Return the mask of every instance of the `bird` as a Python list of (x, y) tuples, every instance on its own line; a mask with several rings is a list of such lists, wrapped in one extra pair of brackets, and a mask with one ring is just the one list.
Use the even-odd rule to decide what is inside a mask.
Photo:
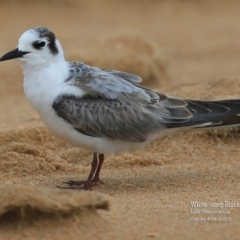
[(98, 184), (105, 184), (100, 178), (100, 173), (106, 154), (123, 152), (128, 150), (146, 146), (146, 145), (171, 133), (181, 131), (202, 130), (219, 128), (240, 125), (240, 99), (235, 99), (212, 101), (204, 101), (180, 98), (167, 95), (141, 85), (141, 76), (116, 70), (108, 70), (90, 66), (81, 62), (65, 61), (63, 48), (53, 32), (46, 27), (35, 27), (26, 31), (20, 36), (17, 47), (0, 58), (1, 62), (12, 59), (16, 59), (20, 61), (24, 74), (23, 87), (26, 98), (38, 113), (46, 126), (55, 136), (76, 147), (82, 147), (91, 151), (93, 155), (90, 172), (86, 180), (74, 181), (68, 181), (66, 188), (91, 190)]

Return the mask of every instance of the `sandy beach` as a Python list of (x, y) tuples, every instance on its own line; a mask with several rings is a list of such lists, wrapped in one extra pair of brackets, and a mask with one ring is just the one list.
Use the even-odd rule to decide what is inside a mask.
[[(240, 131), (238, 127), (228, 129), (186, 133), (182, 132), (170, 135), (151, 144), (145, 148), (114, 155), (106, 155), (101, 177), (106, 184), (95, 187), (93, 191), (81, 191), (58, 189), (57, 186), (67, 186), (63, 183), (70, 180), (85, 180), (90, 169), (92, 153), (82, 148), (73, 147), (54, 137), (25, 98), (22, 85), (23, 81), (22, 69), (17, 61), (0, 62), (0, 239), (65, 239), (204, 239), (238, 239), (240, 232), (239, 226), (240, 220)], [(91, 65), (107, 69), (116, 69), (133, 73), (143, 77), (143, 84), (157, 90), (177, 97), (207, 100), (240, 98), (240, 26), (240, 1), (134, 1), (91, 0), (87, 1), (52, 1), (0, 1), (0, 19), (1, 23), (0, 48), (0, 56), (16, 47), (18, 39), (23, 32), (35, 26), (47, 26), (54, 32), (64, 48), (66, 59), (84, 62)]]

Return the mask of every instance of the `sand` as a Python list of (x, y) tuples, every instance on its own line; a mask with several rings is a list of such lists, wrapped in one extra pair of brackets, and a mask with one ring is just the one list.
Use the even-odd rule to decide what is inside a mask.
[[(56, 186), (67, 186), (63, 183), (70, 180), (84, 180), (89, 173), (92, 154), (81, 148), (75, 148), (54, 137), (45, 127), (38, 115), (26, 100), (22, 91), (22, 75), (19, 63), (12, 61), (0, 63), (0, 235), (0, 239), (238, 239), (240, 218), (240, 193), (239, 128), (220, 130), (173, 134), (155, 142), (145, 148), (120, 154), (106, 156), (101, 176), (106, 184), (97, 186), (93, 191), (78, 191), (60, 189)], [(15, 47), (22, 32), (34, 26), (48, 26), (54, 31), (64, 47), (66, 58), (70, 60), (77, 60), (101, 67), (132, 72), (142, 76), (144, 84), (169, 94), (185, 98), (205, 99), (240, 98), (239, 90), (240, 84), (240, 17), (238, 11), (240, 5), (239, 1), (119, 1), (101, 0), (91, 1), (16, 1), (0, 2), (0, 20), (1, 24), (0, 49), (1, 55)], [(191, 201), (197, 201), (201, 203), (198, 208), (191, 205)]]

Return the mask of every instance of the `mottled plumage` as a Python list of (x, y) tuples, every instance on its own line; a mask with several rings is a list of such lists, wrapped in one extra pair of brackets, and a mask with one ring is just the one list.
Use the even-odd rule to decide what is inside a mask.
[(15, 58), (21, 62), (24, 75), (24, 93), (31, 104), (39, 114), (48, 128), (57, 136), (74, 146), (83, 147), (93, 152), (92, 168), (86, 181), (69, 181), (68, 184), (72, 187), (78, 187), (82, 185), (84, 189), (89, 189), (101, 181), (99, 176), (105, 153), (116, 153), (143, 146), (170, 133), (183, 130), (206, 129), (240, 125), (240, 100), (201, 101), (180, 99), (157, 92), (141, 85), (141, 78), (133, 74), (112, 70), (101, 69), (78, 62), (69, 62), (65, 61), (63, 50), (60, 43), (49, 29), (42, 27), (27, 30), (19, 39), (18, 47), (12, 51), (4, 55), (0, 60), (3, 61)]
[(103, 70), (98, 68), (91, 67), (82, 63), (69, 62), (70, 70), (70, 77), (66, 80), (68, 84), (73, 85), (85, 90), (88, 93), (82, 97), (77, 97), (73, 95), (61, 95), (56, 98), (53, 104), (53, 108), (56, 112), (58, 116), (63, 118), (69, 123), (78, 131), (84, 134), (95, 137), (108, 138), (115, 140), (119, 140), (131, 142), (144, 142), (150, 134), (155, 133), (165, 128), (167, 123), (177, 123), (186, 121), (193, 116), (186, 107), (187, 103), (179, 99), (168, 97), (140, 85), (141, 78), (135, 75), (123, 72)]
[(167, 96), (140, 85), (141, 78), (135, 75), (123, 72), (106, 70), (91, 67), (83, 63), (69, 62), (69, 77), (65, 82), (85, 90), (88, 93), (82, 97), (77, 97), (73, 95), (61, 95), (56, 98), (53, 104), (53, 108), (59, 116), (72, 125), (75, 129), (83, 134), (94, 137), (107, 138), (114, 140), (120, 140), (130, 142), (145, 142), (150, 135), (167, 128), (207, 128), (224, 126), (225, 123), (230, 123), (229, 117), (235, 116), (235, 121), (230, 121), (233, 125), (239, 120), (237, 115), (240, 110), (240, 100), (206, 101), (184, 100)]

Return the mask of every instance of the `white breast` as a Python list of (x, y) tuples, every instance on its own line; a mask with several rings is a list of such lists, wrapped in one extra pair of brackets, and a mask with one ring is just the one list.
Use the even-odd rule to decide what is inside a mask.
[(38, 112), (46, 126), (58, 137), (74, 146), (86, 148), (93, 152), (103, 153), (115, 153), (125, 151), (133, 148), (140, 147), (161, 136), (165, 135), (165, 130), (155, 136), (150, 136), (149, 140), (144, 143), (133, 143), (94, 137), (84, 135), (74, 129), (71, 124), (68, 123), (58, 116), (57, 115), (52, 107), (54, 101), (60, 94), (71, 94), (80, 97), (86, 94), (86, 92), (77, 86), (68, 85), (65, 81), (68, 76), (68, 70), (65, 60), (60, 67), (59, 63), (48, 68), (45, 68), (44, 71), (35, 69), (33, 72), (31, 68), (24, 67), (24, 92), (28, 100), (35, 109)]
[(78, 87), (69, 85), (63, 81), (68, 78), (67, 77), (68, 72), (64, 65), (60, 69), (58, 64), (58, 68), (56, 70), (52, 67), (43, 71), (31, 71), (31, 69), (24, 68), (24, 92), (28, 100), (35, 109), (38, 112), (46, 126), (58, 137), (74, 146), (87, 148), (91, 151), (95, 152), (104, 153), (112, 153), (119, 152), (127, 150), (131, 148), (131, 144), (123, 142), (87, 136), (82, 134), (75, 130), (72, 126), (57, 115), (52, 107), (54, 101), (59, 95), (64, 94), (69, 94), (81, 97), (87, 92)]

